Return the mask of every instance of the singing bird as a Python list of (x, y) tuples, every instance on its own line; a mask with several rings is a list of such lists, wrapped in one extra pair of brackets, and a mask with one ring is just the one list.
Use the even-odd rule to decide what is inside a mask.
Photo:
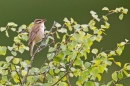
[(34, 45), (39, 42), (41, 41), (44, 36), (44, 31), (45, 27), (44, 22), (47, 20), (43, 19), (36, 19), (35, 18), (34, 23), (29, 33), (28, 45), (30, 46), (30, 54), (32, 57), (33, 53)]

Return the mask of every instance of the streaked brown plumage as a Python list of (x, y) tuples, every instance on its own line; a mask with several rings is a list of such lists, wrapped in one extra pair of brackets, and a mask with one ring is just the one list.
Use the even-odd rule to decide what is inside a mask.
[(31, 29), (29, 33), (28, 45), (30, 46), (30, 53), (31, 57), (33, 54), (33, 50), (34, 46), (36, 43), (41, 41), (44, 36), (44, 28), (45, 30), (44, 22), (47, 20), (41, 19), (35, 19), (34, 22), (34, 24)]

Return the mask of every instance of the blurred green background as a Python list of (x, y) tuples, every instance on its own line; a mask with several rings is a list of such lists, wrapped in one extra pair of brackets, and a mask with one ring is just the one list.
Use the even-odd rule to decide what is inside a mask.
[[(128, 8), (130, 11), (130, 1), (128, 0), (0, 0), (0, 27), (4, 27), (9, 22), (14, 22), (20, 26), (20, 25), (24, 24), (28, 25), (32, 22), (37, 18), (46, 18), (47, 20), (47, 22), (45, 24), (47, 29), (50, 29), (53, 23), (53, 21), (56, 21), (62, 24), (63, 22), (64, 17), (71, 18), (71, 17), (75, 19), (79, 24), (87, 24), (92, 18), (90, 14), (91, 9), (92, 10), (96, 11), (100, 18), (104, 13), (104, 11), (100, 10), (104, 7), (108, 7), (110, 9), (114, 9), (117, 7), (121, 7)], [(93, 46), (95, 48), (106, 50), (114, 49), (116, 46), (116, 44), (126, 39), (130, 40), (130, 14), (128, 11), (128, 14), (124, 16), (123, 22), (122, 20), (121, 22), (118, 17), (119, 16), (118, 14), (114, 14), (109, 16), (109, 23), (111, 24), (110, 29), (109, 28), (106, 32), (107, 35), (104, 36), (102, 41), (100, 43), (96, 42), (95, 43)], [(6, 45), (12, 46), (13, 41), (13, 37), (17, 35), (17, 34), (10, 31), (9, 34), (11, 38), (8, 38), (6, 37), (4, 32), (2, 33), (0, 33), (0, 45), (3, 45), (8, 46)], [(122, 55), (114, 58), (118, 61), (120, 61), (123, 63), (122, 65), (125, 63), (130, 62), (130, 45), (127, 45)], [(44, 60), (46, 57), (47, 49), (45, 49), (38, 53), (34, 61), (33, 66), (37, 66), (37, 67), (41, 66), (44, 61)], [(115, 70), (119, 70), (120, 68), (114, 65), (112, 66), (114, 67), (108, 67), (110, 68), (109, 73), (106, 73), (102, 76), (104, 76), (104, 78), (101, 82), (103, 83), (110, 80), (111, 79), (111, 75), (110, 74)], [(19, 53), (17, 57), (25, 59), (29, 59), (31, 58), (29, 54), (29, 52), (26, 52), (22, 55), (20, 54)], [(129, 86), (130, 80), (130, 79), (128, 79), (121, 82), (122, 84), (123, 82), (124, 86)], [(5, 58), (6, 57), (0, 56), (0, 60), (4, 60)], [(71, 82), (73, 86), (75, 85), (75, 83), (72, 79), (72, 82)], [(11, 55), (9, 52), (7, 53), (10, 55)], [(92, 58), (91, 56), (87, 58)]]

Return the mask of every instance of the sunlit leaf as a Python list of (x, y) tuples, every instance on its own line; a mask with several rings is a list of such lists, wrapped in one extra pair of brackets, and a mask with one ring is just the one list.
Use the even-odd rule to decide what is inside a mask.
[(6, 55), (7, 48), (4, 46), (0, 46), (0, 55)]
[(16, 28), (11, 28), (12, 31), (16, 31)]
[(92, 49), (92, 53), (95, 54), (99, 53), (98, 52), (98, 49)]
[(15, 56), (18, 54), (14, 51), (11, 51), (11, 53), (14, 57)]
[(119, 17), (120, 20), (124, 19), (123, 18), (123, 14), (120, 14)]
[(62, 28), (58, 30), (58, 32), (65, 33), (67, 33), (67, 29), (66, 28)]
[(103, 7), (102, 10), (104, 10), (108, 11), (110, 10), (106, 7)]
[(7, 56), (6, 59), (7, 62), (10, 62), (13, 58), (13, 56)]
[(24, 76), (28, 73), (27, 72), (26, 70), (22, 70), (21, 72), (22, 76)]
[(112, 73), (112, 78), (115, 82), (116, 81), (118, 80), (117, 73), (117, 72), (113, 72), (115, 73)]
[(115, 62), (115, 64), (119, 66), (120, 67), (121, 67), (121, 63), (119, 62)]
[(14, 64), (18, 64), (20, 60), (18, 59), (20, 58), (13, 58), (13, 62)]
[(6, 30), (6, 27), (1, 27), (0, 30), (1, 32)]
[(8, 31), (6, 30), (5, 32), (7, 37), (9, 37)]
[(9, 22), (7, 25), (7, 26), (11, 26), (16, 27), (18, 25), (13, 22)]
[(83, 85), (86, 86), (94, 86), (94, 83), (92, 81), (88, 81)]
[(127, 14), (128, 10), (129, 9), (124, 9), (123, 12), (125, 14)]
[(58, 23), (56, 23), (55, 25), (56, 27), (60, 27), (62, 26)]
[(60, 37), (58, 33), (56, 31), (56, 36), (59, 40), (60, 38)]

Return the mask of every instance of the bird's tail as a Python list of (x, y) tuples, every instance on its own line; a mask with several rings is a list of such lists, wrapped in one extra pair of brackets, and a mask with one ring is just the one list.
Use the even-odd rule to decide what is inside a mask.
[(34, 43), (33, 41), (30, 45), (30, 55), (33, 56), (33, 49), (35, 44)]

